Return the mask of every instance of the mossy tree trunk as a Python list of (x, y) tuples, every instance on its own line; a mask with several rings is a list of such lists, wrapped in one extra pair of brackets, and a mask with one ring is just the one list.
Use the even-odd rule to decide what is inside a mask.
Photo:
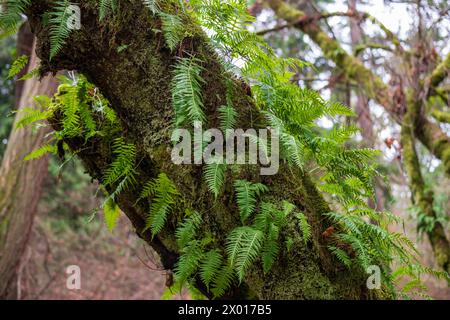
[[(180, 166), (172, 163), (170, 139), (174, 114), (171, 100), (170, 85), (173, 68), (179, 57), (192, 55), (200, 59), (204, 68), (202, 76), (205, 80), (203, 87), (204, 109), (208, 119), (204, 127), (219, 127), (218, 107), (226, 102), (226, 75), (213, 52), (207, 44), (203, 31), (188, 17), (183, 17), (183, 21), (189, 21), (188, 29), (193, 35), (184, 39), (175, 50), (171, 51), (166, 47), (162, 34), (153, 30), (160, 29), (160, 21), (144, 8), (141, 0), (121, 1), (118, 13), (99, 22), (98, 11), (92, 1), (80, 1), (82, 16), (82, 28), (72, 34), (65, 47), (54, 59), (49, 60), (49, 40), (48, 29), (42, 23), (40, 17), (46, 9), (45, 1), (32, 5), (27, 12), (33, 31), (38, 39), (37, 53), (43, 61), (43, 72), (57, 72), (63, 69), (76, 70), (89, 78), (110, 101), (113, 109), (117, 112), (123, 130), (112, 132), (109, 136), (92, 138), (86, 144), (83, 139), (67, 139), (66, 143), (78, 154), (92, 178), (102, 181), (105, 170), (112, 162), (111, 143), (114, 138), (122, 136), (137, 147), (137, 184), (121, 193), (117, 199), (119, 206), (132, 222), (137, 234), (159, 253), (164, 268), (173, 269), (179, 255), (174, 236), (175, 225), (182, 220), (186, 208), (193, 208), (202, 214), (204, 222), (202, 226), (203, 231), (213, 235), (219, 245), (224, 246), (226, 237), (232, 229), (240, 225), (240, 221), (233, 190), (233, 180), (238, 178), (266, 184), (270, 189), (265, 200), (277, 202), (281, 200), (290, 201), (306, 214), (313, 229), (312, 241), (305, 246), (294, 216), (282, 234), (291, 236), (294, 244), (289, 252), (283, 246), (278, 260), (269, 274), (264, 275), (260, 264), (255, 264), (248, 273), (241, 285), (236, 284), (225, 297), (271, 299), (364, 299), (381, 297), (380, 291), (367, 290), (365, 273), (357, 270), (348, 270), (331, 257), (327, 249), (327, 240), (320, 235), (330, 224), (322, 215), (330, 210), (307, 175), (283, 165), (276, 176), (260, 176), (258, 166), (242, 166), (236, 171), (228, 171), (222, 192), (216, 200), (203, 181), (201, 165)], [(163, 171), (174, 181), (182, 196), (171, 213), (164, 230), (153, 239), (149, 231), (143, 231), (148, 210), (147, 204), (137, 199), (144, 184), (156, 176)], [(243, 85), (236, 85), (232, 101), (238, 114), (237, 128), (262, 127), (262, 118)], [(127, 49), (122, 51), (116, 48), (127, 44)], [(52, 124), (58, 128), (58, 119), (53, 119)]]
[[(20, 273), (22, 258), (26, 249), (41, 193), (44, 180), (47, 174), (48, 162), (48, 156), (34, 161), (25, 162), (24, 158), (27, 154), (41, 146), (45, 141), (49, 129), (36, 130), (29, 127), (21, 130), (13, 130), (8, 140), (8, 144), (0, 170), (0, 298), (15, 299), (20, 297), (18, 283), (18, 277)], [(39, 80), (34, 78), (26, 80), (21, 91), (20, 99), (17, 104), (19, 112), (22, 108), (35, 106), (33, 97), (37, 95), (52, 95), (57, 87), (57, 82), (53, 77), (49, 76)], [(34, 52), (33, 37), (31, 37), (32, 54), (28, 68), (31, 70), (38, 65), (38, 59)], [(16, 118), (16, 122), (24, 115), (19, 113)]]

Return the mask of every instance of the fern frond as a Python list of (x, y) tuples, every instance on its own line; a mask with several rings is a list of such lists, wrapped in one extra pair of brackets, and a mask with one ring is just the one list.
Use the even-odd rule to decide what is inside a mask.
[(209, 288), (210, 283), (214, 280), (215, 276), (219, 273), (223, 260), (222, 254), (216, 249), (215, 249), (206, 253), (200, 267), (200, 276), (204, 284)]
[(2, 7), (0, 11), (0, 30), (5, 31), (3, 32), (9, 33), (17, 29), (18, 23), (22, 21), (22, 16), (25, 12), (26, 8), (31, 4), (31, 0), (3, 0), (0, 4)]
[(29, 56), (27, 55), (22, 55), (13, 62), (9, 71), (8, 75), (8, 79), (11, 79), (23, 70), (27, 65), (29, 61)]
[(256, 205), (257, 199), (263, 192), (267, 192), (268, 188), (264, 185), (260, 183), (252, 183), (248, 181), (244, 180), (236, 180), (234, 184), (236, 195), (236, 201), (238, 205), (240, 212), (241, 221), (244, 222), (250, 217), (254, 210)]
[(182, 253), (175, 267), (175, 276), (177, 280), (181, 283), (185, 282), (194, 275), (194, 273), (199, 269), (200, 263), (204, 257), (204, 253), (201, 246), (200, 242), (195, 240), (190, 242), (187, 246), (183, 248)]
[(67, 0), (62, 0), (54, 2), (52, 9), (49, 13), (49, 19), (50, 29), (49, 33), (50, 45), (50, 59), (54, 58), (62, 49), (71, 33), (68, 22), (71, 16), (70, 7), (71, 3)]
[(269, 227), (268, 233), (266, 237), (262, 251), (262, 259), (263, 269), (264, 273), (268, 273), (272, 267), (275, 262), (280, 250), (279, 245), (279, 230), (277, 226), (272, 223)]
[(159, 173), (158, 178), (152, 181), (149, 187), (149, 193), (153, 196), (151, 202), (149, 214), (146, 220), (146, 225), (144, 231), (150, 228), (153, 237), (160, 232), (163, 228), (167, 219), (167, 215), (171, 209), (175, 201), (174, 197), (180, 194), (173, 182), (169, 179), (165, 173)]
[(223, 159), (216, 159), (210, 163), (205, 165), (204, 170), (204, 177), (209, 189), (214, 195), (216, 199), (220, 192), (220, 190), (224, 182), (225, 178), (226, 168), (226, 164), (223, 163)]
[(305, 214), (300, 212), (296, 214), (296, 216), (299, 222), (300, 230), (301, 230), (304, 242), (307, 243), (311, 238), (311, 228), (307, 220), (307, 218)]
[(242, 281), (247, 270), (258, 257), (262, 247), (264, 237), (262, 232), (253, 228), (244, 226), (236, 228), (231, 232), (227, 239), (226, 249), (231, 267), (232, 265), (237, 273), (239, 281)]
[(185, 247), (188, 243), (194, 239), (197, 230), (202, 223), (202, 219), (201, 215), (197, 212), (193, 212), (176, 230), (175, 234), (177, 241), (178, 246), (181, 248)]
[(161, 9), (159, 4), (158, 1), (159, 0), (143, 0), (144, 5), (151, 11), (154, 15), (157, 14), (161, 13)]
[(189, 58), (183, 58), (179, 60), (175, 67), (171, 87), (173, 101), (176, 117), (176, 125), (181, 125), (185, 120), (189, 120), (192, 124), (196, 121), (204, 122), (205, 116), (203, 110), (202, 85), (205, 82), (201, 76), (203, 69), (198, 63), (201, 61), (193, 57)]
[(53, 154), (57, 154), (57, 149), (55, 145), (50, 144), (46, 144), (33, 151), (26, 156), (24, 158), (25, 161), (28, 161), (40, 158), (46, 154), (49, 153)]
[(25, 127), (36, 122), (46, 120), (51, 114), (50, 112), (46, 111), (42, 111), (37, 109), (31, 108), (22, 108), (19, 112), (24, 114), (16, 123), (15, 125), (16, 129), (24, 128)]
[(167, 45), (170, 50), (173, 51), (179, 43), (183, 40), (184, 28), (183, 22), (179, 16), (161, 12), (159, 14), (162, 24), (162, 31)]
[(234, 271), (232, 267), (226, 264), (219, 270), (219, 271), (217, 275), (213, 281), (213, 286), (211, 290), (215, 297), (220, 297), (224, 295), (225, 293), (231, 286), (235, 280), (235, 275)]
[(348, 268), (350, 268), (352, 262), (350, 258), (347, 254), (346, 252), (341, 249), (334, 246), (330, 246), (328, 247), (332, 254), (335, 255), (338, 260)]
[(135, 172), (134, 165), (136, 153), (136, 147), (132, 144), (127, 144), (122, 137), (114, 139), (112, 147), (112, 152), (116, 157), (112, 164), (105, 171), (103, 182), (104, 186), (108, 186), (112, 185), (122, 178), (127, 177), (130, 183), (134, 181)]
[(228, 106), (223, 106), (219, 107), (218, 112), (219, 110), (219, 117), (221, 121), (220, 123), (221, 125), (221, 130), (226, 133), (226, 130), (233, 129), (235, 125), (236, 121), (237, 112), (236, 111), (231, 105), (226, 105)]
[(115, 12), (117, 8), (117, 0), (99, 0), (99, 17), (100, 21), (110, 14)]

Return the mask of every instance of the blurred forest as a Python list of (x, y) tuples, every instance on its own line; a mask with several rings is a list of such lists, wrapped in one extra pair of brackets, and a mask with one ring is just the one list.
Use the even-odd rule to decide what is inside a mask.
[[(340, 123), (357, 126), (362, 130), (344, 144), (348, 147), (374, 148), (382, 151), (377, 159), (382, 175), (374, 180), (375, 197), (368, 200), (368, 206), (378, 211), (388, 211), (404, 220), (390, 230), (404, 233), (416, 244), (422, 265), (449, 272), (450, 268), (450, 178), (450, 82), (448, 77), (450, 68), (450, 6), (446, 0), (336, 0), (253, 0), (248, 2), (248, 12), (257, 20), (248, 28), (262, 36), (280, 57), (299, 59), (308, 63), (289, 80), (300, 87), (313, 89), (326, 99), (340, 102), (355, 111), (356, 117), (340, 117)], [(56, 79), (48, 75), (46, 87), (40, 87), (37, 78), (18, 80), (34, 68), (29, 65), (39, 63), (34, 53), (35, 41), (25, 20), (24, 25), (13, 34), (4, 34), (0, 40), (0, 160), (2, 164), (0, 182), (0, 212), (0, 237), (15, 237), (11, 230), (7, 232), (7, 212), (28, 212), (21, 217), (26, 223), (17, 228), (23, 237), (15, 250), (0, 244), (0, 261), (7, 259), (6, 250), (14, 250), (19, 261), (12, 262), (13, 267), (0, 267), (0, 281), (9, 289), (2, 292), (3, 297), (17, 299), (161, 299), (172, 274), (163, 268), (156, 253), (135, 232), (135, 228), (123, 214), (112, 233), (105, 225), (101, 206), (107, 195), (98, 183), (91, 178), (80, 160), (68, 154), (65, 158), (52, 154), (36, 160), (24, 161), (24, 157), (52, 136), (48, 131), (38, 134), (36, 128), (13, 128), (17, 110), (34, 104), (29, 95), (51, 95), (57, 91)], [(450, 299), (450, 288), (447, 281), (424, 274), (422, 278), (428, 296), (437, 299)], [(79, 265), (83, 271), (83, 290), (67, 290), (65, 268), (71, 264)], [(11, 79), (8, 75), (14, 61), (25, 53), (31, 55), (28, 68)], [(28, 186), (6, 191), (5, 183), (7, 172), (16, 170), (12, 179)], [(325, 116), (316, 121), (320, 132), (333, 130), (333, 122)], [(403, 110), (409, 98), (425, 102), (418, 110)], [(408, 121), (418, 127), (409, 138), (402, 128)], [(12, 191), (13, 204), (2, 200), (2, 196)], [(190, 295), (185, 292), (175, 298), (189, 299)], [(72, 76), (66, 71), (59, 71), (59, 75)], [(325, 199), (331, 203), (333, 197), (325, 194)], [(419, 118), (409, 118), (415, 111)]]

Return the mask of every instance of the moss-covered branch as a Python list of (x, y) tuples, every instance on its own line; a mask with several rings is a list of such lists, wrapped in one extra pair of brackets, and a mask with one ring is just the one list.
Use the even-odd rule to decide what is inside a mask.
[[(205, 34), (191, 18), (175, 8), (172, 13), (179, 15), (189, 32), (174, 51), (169, 49), (161, 32), (154, 31), (161, 28), (161, 20), (143, 7), (142, 0), (120, 1), (120, 9), (116, 15), (99, 21), (96, 5), (93, 1), (79, 1), (83, 14), (82, 28), (71, 35), (68, 43), (59, 54), (50, 60), (49, 31), (40, 18), (46, 9), (45, 1), (33, 2), (27, 13), (38, 40), (38, 54), (43, 60), (43, 72), (55, 72), (62, 69), (75, 69), (87, 76), (108, 99), (119, 118), (122, 130), (114, 130), (107, 136), (91, 138), (86, 144), (84, 139), (69, 138), (65, 141), (78, 155), (93, 178), (102, 182), (106, 168), (112, 162), (111, 142), (119, 135), (136, 146), (138, 163), (135, 187), (120, 193), (116, 201), (132, 222), (138, 235), (147, 241), (160, 255), (164, 268), (173, 269), (180, 253), (174, 236), (176, 225), (184, 218), (186, 208), (194, 209), (203, 214), (202, 231), (214, 238), (217, 245), (223, 248), (230, 231), (240, 224), (240, 218), (233, 191), (233, 179), (239, 178), (263, 183), (271, 189), (268, 201), (288, 200), (304, 212), (312, 226), (312, 241), (305, 245), (295, 218), (290, 219), (286, 231), (292, 239), (293, 250), (281, 248), (280, 256), (270, 273), (264, 274), (259, 266), (253, 265), (241, 284), (234, 286), (226, 296), (236, 298), (284, 299), (360, 299), (380, 297), (380, 291), (369, 291), (365, 285), (365, 275), (362, 271), (348, 270), (331, 256), (321, 235), (330, 223), (322, 216), (330, 209), (306, 174), (283, 165), (276, 176), (260, 176), (257, 166), (239, 166), (224, 183), (224, 192), (215, 199), (202, 177), (202, 165), (180, 166), (171, 161), (171, 138), (174, 116), (170, 86), (174, 67), (180, 57), (194, 56), (202, 61), (202, 77), (205, 81), (203, 88), (204, 109), (209, 127), (218, 127), (218, 107), (226, 103), (227, 82), (236, 81), (232, 102), (238, 114), (236, 128), (262, 127), (262, 117), (243, 85), (225, 73), (214, 52), (207, 43)], [(162, 172), (166, 173), (176, 185), (183, 197), (176, 203), (163, 231), (153, 238), (149, 230), (143, 230), (148, 212), (148, 205), (137, 198), (143, 186)], [(54, 118), (53, 127), (58, 128), (58, 121)], [(206, 289), (199, 286), (208, 295)], [(126, 46), (125, 50), (117, 49)]]
[[(408, 102), (408, 109), (404, 117), (401, 132), (401, 142), (403, 150), (403, 162), (409, 178), (409, 183), (412, 196), (412, 203), (420, 209), (421, 214), (431, 218), (434, 222), (432, 228), (427, 230), (427, 234), (435, 254), (436, 260), (440, 267), (449, 272), (450, 270), (450, 245), (446, 237), (444, 229), (442, 225), (437, 219), (437, 215), (433, 208), (433, 192), (430, 190), (427, 191), (421, 171), (421, 167), (415, 145), (414, 128), (417, 124), (417, 115), (420, 114), (420, 103), (416, 103), (411, 97)], [(419, 225), (419, 228), (424, 227)]]

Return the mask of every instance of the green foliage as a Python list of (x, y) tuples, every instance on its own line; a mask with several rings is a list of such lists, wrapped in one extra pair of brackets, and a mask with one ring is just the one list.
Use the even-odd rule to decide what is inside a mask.
[(106, 225), (109, 231), (112, 232), (115, 228), (117, 224), (117, 222), (120, 216), (120, 210), (117, 204), (110, 199), (109, 200), (105, 202), (105, 204), (103, 208), (104, 218)]
[(225, 178), (226, 168), (226, 164), (223, 163), (223, 159), (218, 158), (212, 159), (211, 163), (204, 165), (204, 174), (205, 180), (211, 192), (217, 197), (224, 182)]
[(8, 78), (11, 79), (23, 70), (27, 65), (29, 61), (29, 57), (26, 55), (22, 55), (13, 62), (9, 71)]
[(161, 12), (161, 10), (160, 6), (158, 2), (158, 0), (143, 0), (144, 5), (148, 8), (150, 9), (150, 10), (153, 14), (157, 14)]
[(216, 249), (213, 249), (205, 254), (200, 266), (200, 277), (203, 282), (208, 288), (212, 281), (213, 281), (220, 270), (223, 260), (222, 254)]
[(71, 3), (67, 0), (59, 0), (61, 1), (56, 1), (52, 7), (52, 9), (49, 13), (49, 21), (50, 29), (49, 33), (50, 45), (50, 59), (54, 58), (62, 49), (65, 44), (68, 37), (69, 37), (72, 30), (69, 27), (69, 19), (72, 14), (70, 7)]
[(144, 231), (150, 229), (153, 237), (160, 232), (163, 228), (167, 219), (167, 216), (175, 202), (174, 197), (180, 195), (174, 183), (169, 179), (165, 173), (160, 173), (156, 179), (147, 183), (144, 188), (141, 194), (141, 198), (146, 198), (151, 196), (151, 201), (149, 214), (146, 220), (146, 225)]
[(254, 210), (257, 202), (257, 198), (263, 193), (268, 191), (268, 188), (264, 185), (260, 183), (254, 183), (244, 180), (236, 180), (234, 184), (235, 189), (236, 193), (236, 201), (239, 207), (241, 221), (244, 222), (250, 217)]
[(7, 33), (11, 33), (17, 29), (17, 25), (22, 21), (21, 15), (25, 12), (26, 8), (31, 4), (31, 0), (3, 0), (0, 4), (4, 7), (0, 11), (0, 31), (3, 31)]
[(106, 169), (102, 183), (106, 186), (111, 186), (120, 181), (126, 179), (128, 183), (134, 183), (136, 173), (134, 167), (135, 163), (136, 151), (134, 144), (126, 143), (122, 137), (114, 139), (112, 146), (112, 151), (115, 156), (115, 158), (111, 165)]
[(228, 255), (230, 265), (234, 267), (237, 273), (239, 281), (242, 281), (246, 272), (252, 264), (258, 257), (262, 248), (264, 236), (262, 232), (246, 226), (235, 228), (231, 233), (230, 233), (227, 240), (226, 251)]
[(300, 212), (296, 214), (296, 216), (299, 222), (299, 226), (302, 233), (303, 239), (306, 244), (311, 238), (311, 228), (307, 220), (307, 218), (305, 214)]
[(221, 121), (221, 128), (223, 132), (226, 132), (226, 130), (235, 128), (234, 127), (236, 122), (237, 113), (234, 108), (230, 105), (226, 105), (228, 106), (223, 106), (219, 107), (219, 117)]
[(46, 154), (51, 153), (51, 154), (55, 154), (57, 153), (57, 149), (55, 145), (50, 144), (46, 144), (42, 146), (28, 154), (24, 159), (26, 161), (28, 161), (40, 158)]
[(117, 10), (118, 2), (117, 0), (99, 0), (99, 19), (102, 20), (107, 16), (112, 13), (113, 13)]
[(162, 31), (167, 45), (170, 50), (174, 50), (179, 43), (184, 38), (183, 23), (180, 17), (176, 15), (169, 14), (160, 12), (162, 13), (158, 13), (162, 23)]
[(202, 222), (201, 215), (197, 212), (192, 212), (189, 216), (177, 229), (175, 234), (177, 241), (178, 246), (181, 248), (185, 247), (188, 243), (194, 239), (196, 233)]
[(198, 64), (199, 60), (193, 57), (190, 58), (181, 58), (176, 65), (174, 70), (171, 88), (173, 100), (173, 103), (176, 115), (176, 125), (178, 126), (182, 124), (187, 120), (192, 124), (196, 121), (204, 122), (205, 116), (203, 110), (203, 100), (201, 90), (202, 85), (204, 81), (201, 75), (203, 68)]

